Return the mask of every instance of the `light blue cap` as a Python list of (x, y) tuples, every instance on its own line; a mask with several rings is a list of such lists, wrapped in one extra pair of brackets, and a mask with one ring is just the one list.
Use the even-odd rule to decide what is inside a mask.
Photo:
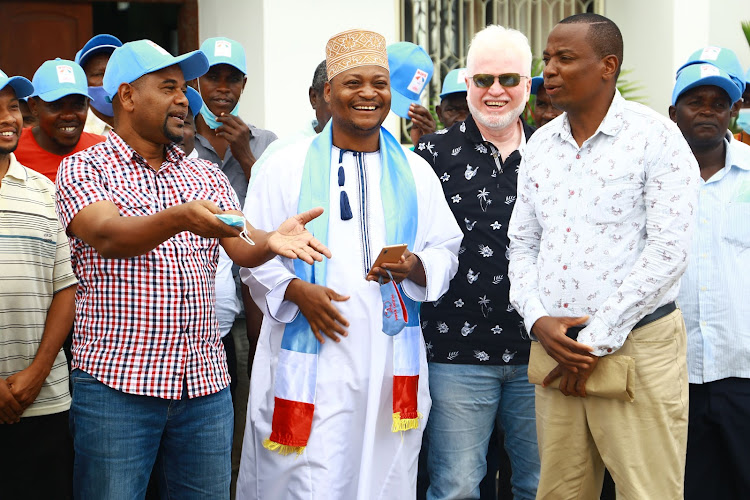
[(532, 78), (531, 87), (531, 94), (536, 95), (540, 87), (543, 86), (543, 68), (542, 71), (536, 76)]
[(116, 49), (124, 44), (115, 36), (107, 34), (101, 34), (93, 37), (84, 45), (82, 49), (77, 52), (75, 58), (75, 62), (83, 67), (88, 59), (96, 54), (103, 53), (111, 54)]
[(458, 68), (450, 71), (444, 78), (442, 88), (440, 95), (441, 99), (448, 95), (453, 93), (466, 92), (468, 91), (465, 81), (466, 68)]
[[(112, 105), (102, 87), (89, 87), (89, 92), (92, 97), (91, 105), (99, 112), (106, 116), (114, 116)], [(195, 117), (200, 111), (203, 105), (203, 102), (199, 92), (188, 85), (186, 93), (189, 109)]]
[(716, 86), (721, 88), (726, 91), (733, 103), (739, 100), (742, 94), (738, 87), (732, 80), (727, 72), (720, 68), (711, 64), (703, 63), (705, 64), (693, 64), (683, 67), (678, 74), (672, 96), (672, 105), (675, 105), (679, 97), (685, 92), (696, 87), (707, 85)]
[(408, 119), (409, 106), (413, 103), (419, 104), (421, 95), (431, 79), (434, 72), (433, 62), (425, 50), (421, 47), (410, 42), (399, 42), (387, 46), (388, 61), (391, 83), (391, 110), (400, 117)]
[(741, 94), (744, 90), (746, 83), (745, 73), (739, 60), (735, 53), (731, 49), (715, 46), (708, 46), (694, 52), (688, 59), (677, 71), (678, 76), (682, 70), (691, 65), (706, 63), (716, 66), (727, 73), (731, 79), (740, 90)]
[(34, 88), (31, 82), (24, 77), (20, 76), (9, 77), (0, 69), (0, 90), (4, 89), (9, 84), (13, 89), (18, 99), (25, 98), (34, 93)]
[(116, 94), (119, 87), (122, 83), (131, 83), (144, 75), (175, 65), (179, 65), (186, 81), (192, 80), (204, 74), (209, 68), (208, 61), (204, 53), (200, 51), (194, 51), (175, 57), (154, 42), (145, 39), (126, 43), (114, 50), (108, 62), (103, 79), (103, 89), (107, 98), (111, 100)]
[(227, 64), (234, 67), (247, 76), (247, 71), (245, 51), (243, 47), (239, 42), (223, 37), (213, 37), (205, 40), (201, 45), (200, 50), (208, 57), (209, 67), (219, 64)]
[(82, 68), (76, 63), (72, 61), (57, 58), (57, 59), (45, 61), (37, 70), (33, 76), (32, 82), (35, 91), (29, 97), (38, 97), (47, 102), (53, 102), (68, 95), (81, 95), (89, 98), (88, 90), (87, 79)]

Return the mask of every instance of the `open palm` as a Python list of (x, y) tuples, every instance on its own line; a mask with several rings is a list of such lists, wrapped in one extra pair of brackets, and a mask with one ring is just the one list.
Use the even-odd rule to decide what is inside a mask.
[(283, 222), (275, 232), (271, 233), (268, 241), (270, 249), (277, 254), (289, 258), (299, 258), (312, 265), (314, 261), (322, 261), (323, 256), (330, 258), (331, 254), (329, 249), (318, 240), (305, 228), (306, 224), (323, 213), (323, 209), (318, 207), (294, 216)]

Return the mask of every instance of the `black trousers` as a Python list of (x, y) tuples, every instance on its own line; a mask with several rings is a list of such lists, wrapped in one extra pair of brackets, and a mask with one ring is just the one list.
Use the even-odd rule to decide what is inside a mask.
[(738, 500), (750, 498), (750, 379), (728, 378), (704, 384), (689, 384), (689, 418), (685, 486), (685, 500), (707, 499)]
[(73, 449), (68, 423), (69, 411), (48, 415), (22, 418), (17, 424), (0, 424), (0, 475), (3, 479), (0, 488), (0, 498), (11, 500), (66, 500), (72, 498)]

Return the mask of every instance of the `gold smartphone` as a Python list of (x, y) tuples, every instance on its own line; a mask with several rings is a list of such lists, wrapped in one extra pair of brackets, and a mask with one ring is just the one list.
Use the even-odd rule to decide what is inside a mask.
[(399, 244), (395, 245), (391, 245), (383, 247), (380, 253), (372, 265), (368, 274), (371, 273), (373, 268), (380, 267), (385, 263), (398, 263), (403, 255), (407, 248), (407, 244)]

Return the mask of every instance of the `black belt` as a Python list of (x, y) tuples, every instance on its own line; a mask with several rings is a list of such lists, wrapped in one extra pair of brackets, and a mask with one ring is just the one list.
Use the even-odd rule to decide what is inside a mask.
[[(677, 309), (674, 301), (657, 308), (654, 312), (643, 317), (633, 328), (633, 330), (645, 326), (670, 314)], [(577, 340), (579, 334), (583, 329), (585, 327), (570, 327), (565, 334), (572, 339)]]

